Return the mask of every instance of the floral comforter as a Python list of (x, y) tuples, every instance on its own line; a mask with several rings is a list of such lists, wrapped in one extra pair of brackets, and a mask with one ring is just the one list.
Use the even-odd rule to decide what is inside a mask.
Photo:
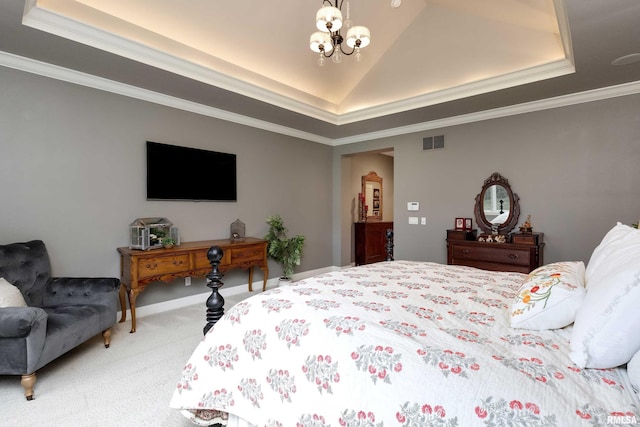
[(206, 425), (221, 411), (236, 415), (255, 426), (267, 426), (561, 426), (600, 425), (635, 421), (640, 414), (636, 396), (628, 383), (625, 370), (594, 370), (577, 368), (568, 358), (570, 330), (530, 331), (510, 328), (509, 305), (526, 275), (515, 273), (496, 273), (465, 267), (419, 262), (393, 261), (346, 269), (297, 282), (259, 294), (233, 306), (209, 332), (187, 362), (170, 404), (197, 424)]

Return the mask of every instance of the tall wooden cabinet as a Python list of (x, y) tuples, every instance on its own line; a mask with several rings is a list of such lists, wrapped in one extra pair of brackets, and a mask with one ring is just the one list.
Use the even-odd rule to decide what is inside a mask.
[(393, 228), (393, 222), (357, 222), (355, 225), (355, 265), (369, 264), (386, 260), (386, 231)]

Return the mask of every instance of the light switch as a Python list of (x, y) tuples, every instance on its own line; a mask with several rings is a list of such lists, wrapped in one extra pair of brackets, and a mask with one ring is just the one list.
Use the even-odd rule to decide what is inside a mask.
[(419, 209), (419, 202), (408, 202), (407, 205), (407, 210), (410, 211), (418, 211)]
[(420, 220), (420, 224), (422, 225), (426, 225), (426, 217), (421, 217)]
[(409, 217), (408, 219), (408, 223), (414, 225), (420, 224), (419, 223), (419, 218), (417, 217)]

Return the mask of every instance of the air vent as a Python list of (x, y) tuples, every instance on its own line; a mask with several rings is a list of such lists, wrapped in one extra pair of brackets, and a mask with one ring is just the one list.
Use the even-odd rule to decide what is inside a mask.
[(423, 138), (423, 150), (445, 149), (445, 142), (444, 135), (438, 135), (436, 136), (432, 136)]

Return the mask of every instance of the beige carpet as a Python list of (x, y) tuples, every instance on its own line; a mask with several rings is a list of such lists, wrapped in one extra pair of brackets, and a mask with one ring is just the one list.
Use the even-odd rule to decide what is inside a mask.
[[(137, 333), (129, 334), (130, 322), (115, 325), (109, 350), (104, 348), (101, 336), (94, 338), (38, 371), (38, 378), (35, 388), (35, 399), (29, 402), (24, 398), (19, 376), (0, 376), (0, 426), (101, 426), (193, 426), (179, 412), (168, 407), (175, 386), (180, 378), (182, 367), (203, 336), (202, 330), (206, 322), (204, 303), (184, 308), (137, 318)], [(251, 294), (245, 293), (227, 296), (223, 293), (226, 309)]]

